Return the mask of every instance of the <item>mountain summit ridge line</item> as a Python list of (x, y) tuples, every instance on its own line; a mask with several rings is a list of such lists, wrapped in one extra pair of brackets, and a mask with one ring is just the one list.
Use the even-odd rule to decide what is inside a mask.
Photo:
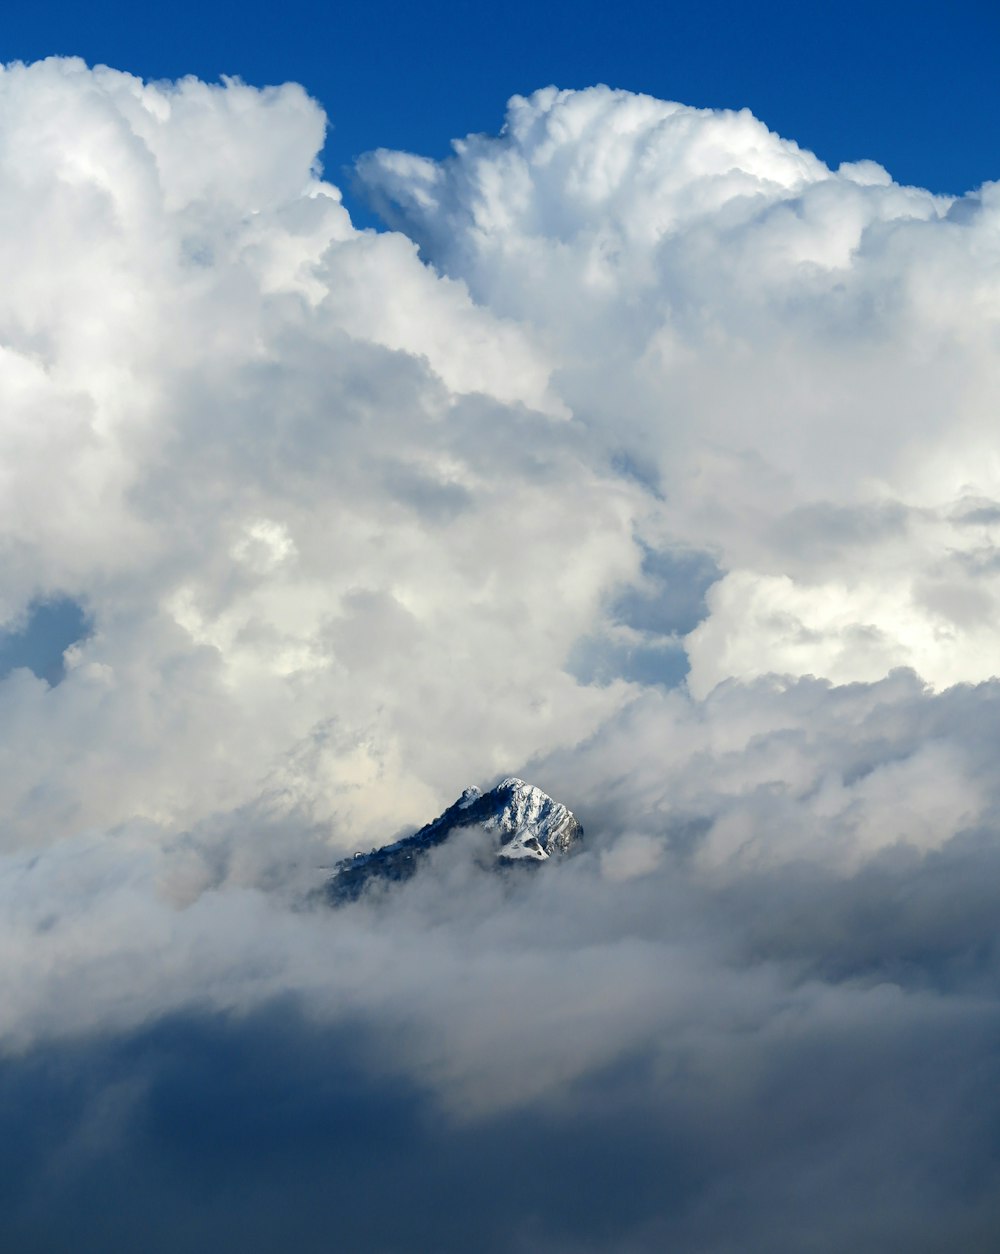
[(583, 838), (583, 827), (567, 807), (518, 777), (508, 776), (486, 793), (472, 785), (443, 813), (408, 837), (340, 861), (326, 887), (327, 898), (335, 904), (356, 900), (375, 881), (405, 881), (413, 876), (430, 850), (442, 845), (459, 830), (479, 827), (497, 840), (492, 859), (497, 869), (516, 863), (539, 863), (568, 855)]

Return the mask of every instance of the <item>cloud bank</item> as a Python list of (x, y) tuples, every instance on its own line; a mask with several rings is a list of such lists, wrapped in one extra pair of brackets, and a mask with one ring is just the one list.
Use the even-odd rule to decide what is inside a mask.
[[(697, 110), (603, 88), (513, 98), (502, 133), (461, 140), (444, 162), (379, 150), (358, 162), (357, 183), (393, 230), (358, 231), (317, 164), (326, 118), (299, 87), (152, 83), (71, 59), (0, 72), (0, 608), (10, 664), (0, 682), (3, 826), (0, 850), (0, 1111), (8, 1160), (1, 1231), (14, 1249), (184, 1248), (559, 1251), (992, 1250), (998, 1225), (997, 1090), (998, 646), (1000, 471), (993, 435), (1000, 319), (1000, 195), (991, 183), (956, 200), (901, 186), (868, 160), (831, 169), (748, 114)], [(333, 913), (309, 896), (335, 859), (430, 819), (467, 785), (515, 772), (545, 787), (584, 819), (590, 848), (556, 873), (510, 885), (452, 858), (389, 894)], [(16, 644), (56, 615), (81, 637), (45, 667)]]

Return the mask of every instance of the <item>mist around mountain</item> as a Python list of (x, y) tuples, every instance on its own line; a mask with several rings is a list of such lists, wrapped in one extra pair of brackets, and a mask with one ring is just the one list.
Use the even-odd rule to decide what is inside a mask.
[(435, 819), (411, 835), (366, 853), (357, 852), (339, 865), (325, 892), (333, 905), (355, 900), (370, 886), (405, 881), (418, 872), (428, 853), (463, 833), (482, 834), (477, 861), (486, 869), (505, 871), (515, 866), (533, 866), (566, 856), (581, 844), (584, 830), (571, 812), (563, 805), (516, 777), (508, 777), (484, 794), (475, 785), (464, 790), (460, 798)]

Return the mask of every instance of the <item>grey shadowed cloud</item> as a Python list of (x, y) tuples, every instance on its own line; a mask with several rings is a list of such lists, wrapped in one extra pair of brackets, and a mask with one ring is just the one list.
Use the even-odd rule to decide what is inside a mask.
[[(993, 934), (992, 913), (937, 929), (919, 923), (928, 903), (896, 907), (866, 942), (880, 958), (899, 947), (898, 968), (832, 970), (802, 954), (804, 934), (833, 954), (874, 905), (871, 882), (841, 888), (785, 872), (759, 878), (741, 901), (700, 894), (682, 873), (672, 887), (646, 879), (547, 891), (544, 901), (514, 903), (515, 928), (534, 928), (534, 943), (519, 952), (501, 912), (465, 884), (467, 909), (443, 923), (448, 941), (429, 952), (415, 927), (382, 915), (379, 926), (441, 965), (405, 961), (400, 984), (372, 981), (366, 1004), (315, 1009), (315, 999), (284, 996), (245, 1013), (186, 1010), (130, 1029), (46, 1042), (0, 1066), (6, 1197), (0, 1229), (12, 1247), (126, 1250), (146, 1231), (150, 1249), (218, 1247), (371, 1250), (576, 1250), (740, 1249), (766, 1251), (877, 1249), (898, 1239), (928, 1253), (952, 1242), (986, 1254), (998, 1222), (995, 1141), (998, 1069), (995, 958), (973, 972), (967, 957)], [(928, 948), (951, 965), (950, 979), (926, 982)], [(877, 884), (920, 898), (919, 871)], [(949, 888), (984, 869), (965, 850)], [(343, 934), (328, 960), (346, 961)], [(824, 918), (808, 927), (818, 897)]]

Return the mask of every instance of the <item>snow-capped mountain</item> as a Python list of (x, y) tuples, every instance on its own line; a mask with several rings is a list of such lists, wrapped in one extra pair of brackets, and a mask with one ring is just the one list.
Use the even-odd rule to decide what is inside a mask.
[(459, 830), (478, 827), (493, 837), (492, 859), (497, 868), (519, 863), (539, 863), (566, 855), (583, 837), (583, 828), (568, 808), (519, 778), (509, 777), (485, 794), (475, 787), (467, 788), (454, 804), (414, 834), (366, 854), (358, 853), (340, 863), (327, 886), (328, 897), (335, 902), (355, 900), (373, 880), (406, 880), (416, 872), (423, 857)]

